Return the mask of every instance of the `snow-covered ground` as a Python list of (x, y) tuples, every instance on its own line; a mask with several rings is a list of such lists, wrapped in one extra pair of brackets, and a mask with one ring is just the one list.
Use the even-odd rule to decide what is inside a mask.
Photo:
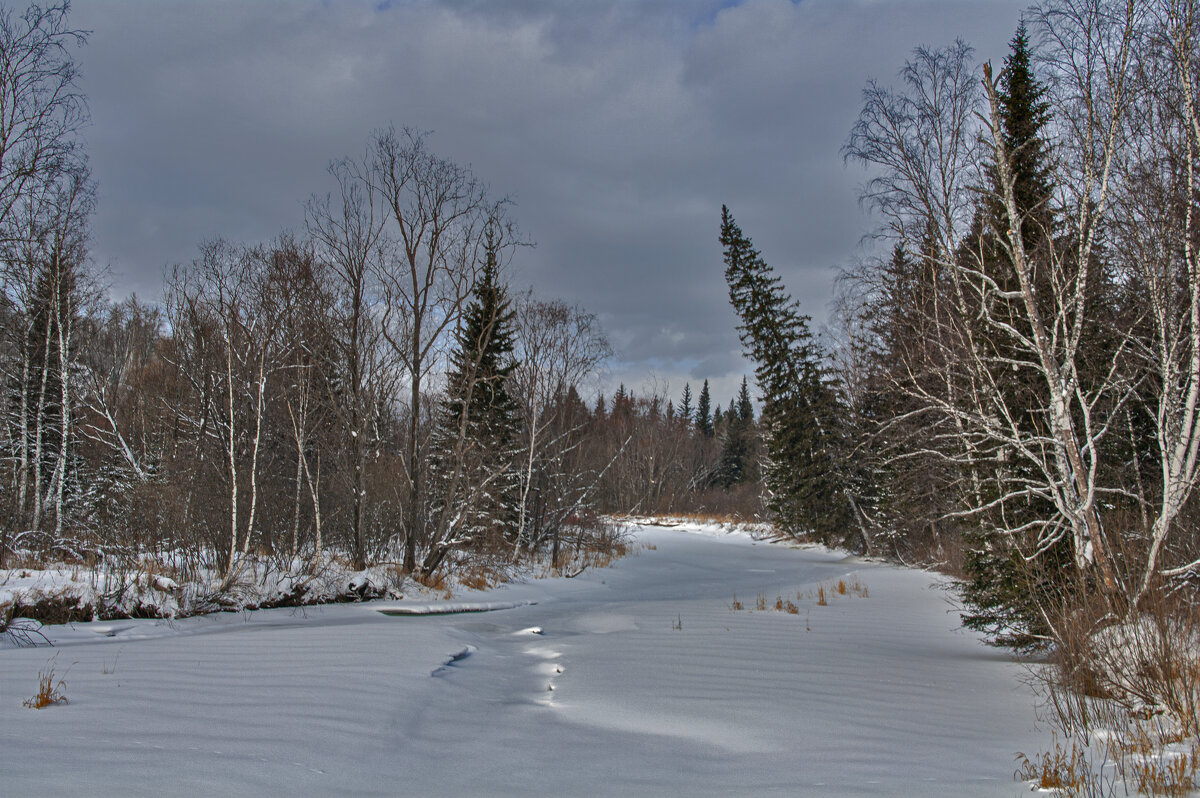
[[(934, 575), (854, 560), (820, 548), (796, 549), (702, 527), (638, 528), (639, 551), (607, 569), (460, 596), (464, 614), (388, 615), (379, 610), (445, 608), (455, 602), (381, 602), (215, 615), (172, 621), (120, 621), (45, 628), (56, 648), (0, 649), (0, 793), (7, 795), (380, 795), (566, 795), (1011, 796), (1027, 794), (1029, 786), (1013, 782), (1014, 752), (1045, 748), (1049, 732), (1035, 728), (1035, 700), (1022, 667), (961, 629)], [(69, 703), (35, 711), (21, 707), (52, 659)], [(836, 583), (850, 576), (870, 595), (837, 594)], [(798, 614), (774, 610), (776, 598), (796, 604)], [(818, 585), (824, 583), (828, 606), (818, 606)], [(769, 609), (754, 609), (760, 593)]]

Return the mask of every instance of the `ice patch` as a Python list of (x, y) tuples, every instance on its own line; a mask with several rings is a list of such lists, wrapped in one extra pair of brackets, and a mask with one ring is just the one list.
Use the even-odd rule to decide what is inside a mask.
[(450, 655), (444, 664), (431, 672), (431, 676), (437, 677), (445, 673), (470, 656), (478, 650), (476, 646), (468, 645), (459, 651)]
[(379, 608), (375, 611), (388, 616), (416, 616), (475, 613), (498, 611), (536, 604), (533, 600), (523, 602), (442, 602), (423, 604), (408, 604)]
[(593, 613), (580, 616), (571, 623), (571, 628), (576, 631), (592, 634), (606, 634), (638, 630), (638, 624), (632, 615), (621, 613)]

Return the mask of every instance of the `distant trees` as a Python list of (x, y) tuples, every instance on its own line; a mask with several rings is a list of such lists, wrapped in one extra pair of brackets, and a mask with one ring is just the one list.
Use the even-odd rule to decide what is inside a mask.
[(715, 483), (726, 488), (739, 484), (757, 481), (757, 446), (753, 407), (746, 378), (743, 379), (736, 403), (732, 403), (721, 430), (721, 454), (715, 477)]
[(695, 420), (695, 429), (701, 434), (707, 437), (712, 437), (714, 433), (713, 412), (709, 387), (707, 378), (705, 379), (697, 401)]

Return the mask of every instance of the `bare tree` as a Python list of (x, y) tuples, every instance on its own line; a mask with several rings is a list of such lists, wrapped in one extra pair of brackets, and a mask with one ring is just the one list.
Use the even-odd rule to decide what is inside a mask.
[(68, 25), (69, 1), (44, 6), (32, 5), (19, 15), (11, 8), (0, 8), (0, 227), (5, 223), (20, 201), (38, 192), (36, 185), (72, 168), (80, 156), (77, 134), (88, 120), (86, 103), (76, 84), (78, 69), (71, 55), (72, 48), (86, 42), (87, 33)]
[[(1200, 569), (1200, 560), (1162, 564), (1163, 552), (1178, 531), (1196, 485), (1200, 455), (1200, 255), (1197, 251), (1197, 158), (1200, 153), (1200, 115), (1196, 64), (1200, 56), (1197, 3), (1187, 0), (1138, 5), (1140, 15), (1112, 18), (1093, 13), (1085, 18), (1108, 29), (1129, 27), (1142, 44), (1133, 50), (1130, 93), (1137, 99), (1127, 104), (1121, 123), (1122, 148), (1115, 160), (1114, 199), (1109, 219), (1117, 262), (1137, 315), (1129, 320), (1130, 342), (1146, 389), (1140, 390), (1156, 450), (1146, 458), (1158, 466), (1154, 485), (1140, 490), (1150, 542), (1135, 596), (1140, 602), (1163, 576), (1179, 576)], [(1051, 20), (1082, 17), (1076, 5), (1063, 3), (1045, 10)], [(1112, 81), (1113, 66), (1105, 65), (1101, 87)]]
[(306, 228), (317, 254), (330, 273), (332, 361), (324, 363), (324, 383), (332, 392), (330, 406), (337, 417), (344, 449), (348, 452), (351, 501), (351, 546), (356, 567), (364, 567), (366, 555), (365, 533), (367, 492), (365, 485), (367, 456), (371, 449), (373, 408), (380, 402), (391, 402), (392, 369), (384, 354), (377, 277), (390, 247), (383, 229), (386, 217), (367, 178), (364, 165), (346, 159), (332, 164), (329, 170), (339, 189), (335, 195), (311, 199), (306, 207)]
[(240, 575), (255, 534), (260, 506), (260, 464), (268, 399), (268, 378), (279, 366), (278, 314), (272, 313), (267, 296), (266, 254), (263, 250), (238, 247), (219, 240), (203, 246), (201, 259), (190, 269), (177, 271), (171, 299), (173, 331), (212, 348), (209, 358), (195, 357), (187, 370), (204, 404), (201, 436), (209, 422), (220, 438), (228, 505), (228, 545), (222, 589), (228, 588)]
[(424, 425), (421, 415), (422, 387), (447, 343), (447, 332), (454, 329), (472, 287), (488, 224), (504, 227), (504, 203), (489, 200), (486, 186), (468, 169), (427, 151), (423, 135), (406, 127), (399, 132), (389, 127), (375, 136), (363, 176), (390, 216), (387, 229), (394, 245), (386, 252), (377, 276), (384, 296), (383, 334), (406, 368), (409, 389), (407, 445), (405, 455), (404, 568), (416, 570), (416, 544), (428, 536), (426, 509)]
[(517, 309), (518, 366), (513, 375), (513, 393), (523, 416), (523, 433), (519, 461), (520, 472), (516, 545), (537, 546), (545, 533), (548, 519), (552, 532), (561, 521), (562, 512), (552, 512), (544, 501), (551, 499), (568, 507), (574, 504), (580, 476), (567, 459), (579, 443), (577, 436), (582, 419), (571, 412), (574, 403), (566, 401), (609, 357), (611, 349), (595, 315), (559, 301), (536, 300), (530, 292), (521, 297)]

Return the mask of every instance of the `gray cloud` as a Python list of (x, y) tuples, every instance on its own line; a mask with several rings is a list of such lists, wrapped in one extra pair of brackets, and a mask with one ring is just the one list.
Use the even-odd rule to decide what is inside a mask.
[(861, 88), (870, 76), (888, 82), (916, 44), (947, 44), (958, 35), (976, 44), (981, 57), (1001, 60), (1023, 4), (1006, 0), (805, 0), (586, 2), (447, 0), (443, 2), (151, 2), (147, 0), (75, 0), (72, 22), (94, 32), (80, 56), (93, 117), (86, 137), (101, 192), (92, 251), (99, 263), (112, 265), (114, 293), (159, 296), (164, 265), (191, 260), (205, 238), (261, 241), (302, 223), (302, 201), (331, 187), (324, 170), (330, 159), (361, 153), (371, 130), (393, 123), (432, 131), (431, 149), (472, 167), (498, 193), (513, 197), (520, 226), (538, 243), (514, 263), (514, 283), (580, 304), (602, 317), (618, 349), (611, 380), (639, 386), (656, 374), (676, 395), (684, 382), (712, 378), (716, 397), (726, 402), (749, 367), (742, 361), (724, 286), (717, 232), (720, 205), (727, 202), (744, 229), (819, 324), (830, 296), (834, 267), (850, 261), (870, 223), (856, 203), (857, 170), (843, 167), (839, 150), (859, 110)]

